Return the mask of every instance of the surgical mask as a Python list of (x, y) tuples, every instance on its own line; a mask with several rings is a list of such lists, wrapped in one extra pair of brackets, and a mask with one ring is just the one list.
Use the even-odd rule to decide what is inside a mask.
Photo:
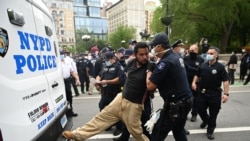
[(60, 59), (63, 60), (64, 60), (64, 55), (60, 55)]
[(110, 66), (113, 64), (109, 61), (105, 61), (105, 65), (109, 67)]
[(182, 47), (179, 51), (179, 53), (183, 58), (185, 54), (185, 49), (183, 48)]
[(210, 61), (214, 59), (214, 56), (209, 54), (207, 54), (206, 59), (208, 61)]
[(153, 56), (157, 56), (159, 54), (167, 52), (169, 49), (161, 51), (162, 52), (155, 52), (155, 49), (159, 46), (156, 47), (151, 50), (151, 52)]

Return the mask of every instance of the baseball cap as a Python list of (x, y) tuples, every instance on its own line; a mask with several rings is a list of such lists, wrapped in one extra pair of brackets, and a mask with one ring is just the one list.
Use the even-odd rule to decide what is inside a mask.
[(105, 54), (105, 58), (103, 58), (107, 61), (112, 58), (114, 58), (114, 54), (111, 52), (106, 52)]
[(127, 57), (133, 54), (134, 52), (134, 50), (132, 49), (126, 49), (124, 53), (124, 57)]
[(138, 42), (134, 39), (131, 39), (129, 42), (129, 44), (137, 43)]
[(122, 47), (118, 49), (117, 52), (120, 53), (124, 53), (125, 49), (126, 48)]
[(155, 46), (160, 44), (164, 45), (165, 48), (169, 47), (169, 41), (167, 35), (165, 33), (161, 32), (162, 33), (157, 33), (154, 38), (150, 43), (150, 46)]

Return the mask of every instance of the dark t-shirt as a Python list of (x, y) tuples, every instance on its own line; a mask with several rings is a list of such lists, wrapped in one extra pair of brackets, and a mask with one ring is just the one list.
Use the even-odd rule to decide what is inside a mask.
[(126, 99), (130, 101), (135, 103), (142, 104), (143, 97), (145, 93), (146, 89), (146, 76), (147, 64), (145, 65), (143, 65), (137, 68), (136, 64), (136, 60), (134, 59), (127, 65), (126, 70), (127, 73), (126, 74), (127, 76), (125, 84), (124, 83), (123, 95)]

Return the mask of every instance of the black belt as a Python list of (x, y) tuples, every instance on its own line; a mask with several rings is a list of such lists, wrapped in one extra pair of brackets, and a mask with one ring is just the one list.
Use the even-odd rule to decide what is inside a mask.
[(202, 88), (200, 89), (202, 94), (213, 92), (219, 92), (220, 90), (220, 88), (212, 89)]
[(64, 81), (70, 81), (71, 79), (71, 77), (67, 78), (64, 78)]

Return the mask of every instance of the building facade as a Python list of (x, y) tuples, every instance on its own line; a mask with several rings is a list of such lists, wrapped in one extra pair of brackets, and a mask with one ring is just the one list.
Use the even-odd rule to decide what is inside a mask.
[(50, 10), (52, 14), (55, 25), (56, 33), (58, 38), (58, 42), (60, 47), (66, 47), (70, 48), (75, 49), (75, 34), (74, 17), (73, 4), (73, 0), (50, 0), (46, 2), (45, 2), (47, 6)]
[(121, 0), (119, 1), (108, 8), (107, 8), (106, 12), (108, 21), (108, 33), (114, 33), (119, 26), (120, 25), (131, 26), (135, 28), (136, 30), (136, 40), (141, 40), (140, 34), (139, 33), (145, 30), (146, 26), (145, 23), (145, 13), (144, 0)]
[(101, 16), (101, 0), (75, 0), (73, 1), (74, 13), (75, 26), (76, 36), (79, 37), (80, 37), (85, 34), (91, 34), (91, 38), (96, 40), (100, 39), (101, 40), (105, 40), (107, 37), (107, 28), (108, 30), (107, 20), (106, 18)]

